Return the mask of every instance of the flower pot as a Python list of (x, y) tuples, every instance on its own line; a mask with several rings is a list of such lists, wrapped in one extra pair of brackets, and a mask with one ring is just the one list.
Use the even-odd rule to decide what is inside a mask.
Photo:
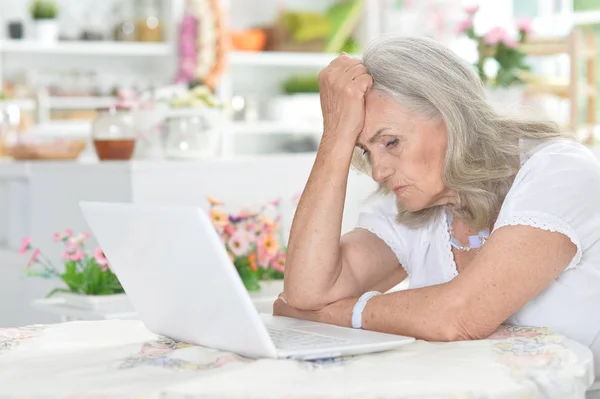
[(35, 20), (34, 25), (35, 39), (38, 41), (49, 44), (55, 43), (59, 37), (59, 25), (57, 20), (49, 20), (43, 19), (41, 20)]
[(9, 22), (8, 26), (9, 38), (14, 40), (15, 39), (22, 39), (24, 34), (24, 30), (23, 23), (19, 21), (11, 21), (13, 22)]
[(297, 93), (295, 94), (275, 96), (270, 99), (267, 104), (267, 119), (274, 121), (288, 122), (292, 124), (297, 123), (304, 125), (320, 125), (323, 121), (319, 93)]
[(100, 295), (83, 295), (71, 293), (61, 293), (55, 295), (63, 299), (65, 304), (77, 308), (89, 310), (98, 310), (116, 312), (122, 312), (132, 311), (133, 307), (129, 299), (126, 294)]
[(283, 280), (271, 280), (269, 281), (261, 281), (260, 284), (261, 288), (260, 291), (250, 293), (251, 297), (256, 298), (265, 298), (263, 297), (276, 298), (283, 290)]

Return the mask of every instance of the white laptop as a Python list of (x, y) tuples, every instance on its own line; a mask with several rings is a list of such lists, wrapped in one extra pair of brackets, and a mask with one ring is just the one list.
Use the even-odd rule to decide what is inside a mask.
[(184, 207), (168, 207), (121, 203), (81, 202), (80, 207), (87, 222), (108, 260), (114, 273), (118, 276), (140, 319), (150, 331), (179, 341), (231, 352), (250, 357), (317, 359), (388, 350), (413, 342), (414, 338), (379, 333), (258, 313), (206, 212), (200, 208)]

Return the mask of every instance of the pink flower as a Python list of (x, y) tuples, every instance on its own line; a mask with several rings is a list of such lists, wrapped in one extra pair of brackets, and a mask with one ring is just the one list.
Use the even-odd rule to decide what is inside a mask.
[(285, 266), (286, 254), (282, 251), (280, 254), (271, 261), (270, 266), (277, 271), (282, 272), (284, 272)]
[(236, 231), (231, 224), (228, 224), (224, 226), (223, 229), (224, 234), (228, 236), (232, 236)]
[(83, 251), (79, 250), (75, 251), (77, 252), (72, 253), (69, 259), (73, 261), (77, 261), (81, 260), (84, 256), (84, 255)]
[(259, 223), (251, 223), (247, 228), (248, 233), (251, 237), (250, 240), (255, 241), (260, 240), (265, 232), (262, 225)]
[(67, 250), (60, 256), (64, 259), (75, 261), (81, 260), (84, 256), (84, 252), (78, 247), (70, 246), (72, 247), (67, 248)]
[(280, 204), (281, 200), (282, 199), (278, 198), (277, 199), (270, 201), (269, 202), (270, 205), (274, 206), (278, 206)]
[(502, 41), (506, 47), (514, 49), (515, 48), (518, 46), (518, 42), (514, 39), (510, 37), (507, 36), (503, 38)]
[(468, 15), (472, 16), (476, 13), (477, 13), (479, 9), (479, 5), (475, 4), (474, 5), (470, 5), (465, 7), (464, 10)]
[(108, 263), (107, 259), (106, 259), (102, 250), (100, 247), (96, 247), (95, 251), (94, 252), (94, 257), (97, 263), (104, 272), (107, 269)]
[(54, 233), (54, 241), (56, 242), (64, 240), (70, 237), (73, 233), (71, 229), (67, 229), (63, 232), (60, 232)]
[(85, 232), (75, 236), (71, 237), (69, 240), (69, 245), (72, 246), (76, 246), (81, 245), (84, 241), (90, 237), (90, 234)]
[(471, 19), (467, 19), (458, 23), (456, 30), (456, 33), (459, 34), (464, 32), (468, 30), (473, 28), (473, 22)]
[(526, 34), (532, 33), (533, 29), (533, 23), (531, 19), (527, 18), (521, 18), (516, 21), (516, 25), (519, 31), (523, 32)]
[(277, 227), (277, 223), (272, 219), (266, 216), (262, 216), (261, 220), (264, 226), (265, 231), (269, 232), (276, 228)]
[(236, 256), (242, 256), (248, 251), (249, 247), (249, 243), (246, 236), (243, 232), (236, 232), (229, 240), (228, 245), (232, 253)]
[(20, 248), (19, 253), (24, 254), (31, 248), (31, 239), (28, 235), (27, 237), (24, 237), (21, 243), (21, 247)]
[(508, 36), (506, 30), (500, 27), (494, 27), (484, 35), (484, 39), (483, 39), (486, 44), (492, 46), (498, 45), (500, 42), (504, 40), (504, 38)]
[(32, 254), (32, 256), (29, 261), (26, 267), (26, 268), (30, 268), (37, 260), (40, 254), (40, 249), (35, 249)]
[(243, 219), (254, 217), (257, 214), (254, 212), (252, 212), (252, 210), (248, 208), (242, 208), (239, 212), (238, 216), (236, 217)]
[(265, 269), (268, 268), (273, 258), (271, 254), (263, 247), (265, 246), (259, 246), (257, 251), (258, 255), (258, 263), (261, 267)]

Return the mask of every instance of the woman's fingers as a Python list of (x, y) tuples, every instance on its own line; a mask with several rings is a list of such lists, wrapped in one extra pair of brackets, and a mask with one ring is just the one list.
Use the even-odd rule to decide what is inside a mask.
[(284, 292), (281, 292), (278, 297), (278, 299), (279, 299), (285, 303), (287, 304), (288, 303), (287, 298)]
[(347, 138), (350, 142), (354, 143), (364, 124), (364, 97), (372, 85), (372, 81), (365, 66), (360, 59), (351, 57), (346, 54), (341, 54), (332, 61), (329, 66), (323, 69), (319, 75), (319, 81), (321, 104), (324, 120), (324, 134), (332, 134), (337, 137)]
[(344, 78), (349, 71), (355, 67), (362, 65), (361, 61), (358, 59), (349, 57), (349, 56), (340, 55), (335, 59), (325, 68), (319, 73), (319, 82), (333, 82)]
[(343, 71), (346, 71), (355, 65), (362, 63), (360, 59), (352, 57), (345, 53), (342, 53), (333, 60), (329, 65), (333, 69), (339, 69)]
[(363, 93), (368, 93), (372, 86), (373, 82), (372, 77), (367, 73), (364, 74), (359, 76), (354, 79), (354, 82)]
[(359, 76), (366, 74), (368, 74), (367, 68), (361, 63), (357, 63), (359, 64), (354, 65), (346, 71), (346, 76), (347, 76), (352, 80), (354, 80)]

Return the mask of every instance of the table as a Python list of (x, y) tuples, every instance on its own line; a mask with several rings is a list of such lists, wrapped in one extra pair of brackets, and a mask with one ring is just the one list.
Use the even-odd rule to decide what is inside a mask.
[(502, 327), (487, 340), (447, 343), (434, 343), (419, 341), (389, 352), (316, 361), (301, 361), (245, 358), (234, 354), (177, 342), (151, 333), (138, 320), (107, 320), (103, 321), (80, 321), (49, 325), (36, 325), (12, 329), (0, 329), (0, 396), (4, 398), (31, 397), (40, 396), (58, 398), (84, 397), (88, 398), (155, 399), (194, 397), (284, 398), (295, 397), (344, 398), (357, 397), (404, 398), (507, 398), (512, 397), (583, 398), (593, 379), (592, 355), (588, 349), (544, 328)]

